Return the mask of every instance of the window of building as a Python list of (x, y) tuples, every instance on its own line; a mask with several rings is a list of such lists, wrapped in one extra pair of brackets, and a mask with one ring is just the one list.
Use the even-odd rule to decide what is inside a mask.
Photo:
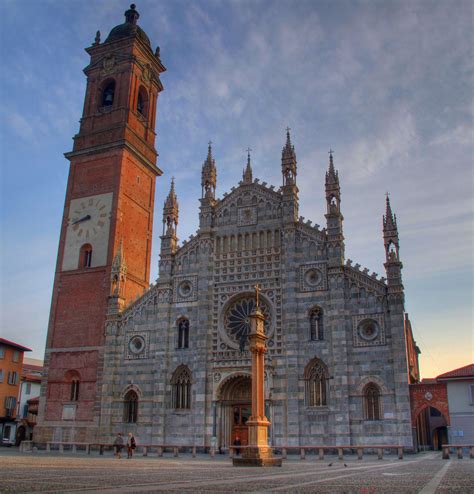
[(188, 367), (181, 365), (176, 370), (173, 375), (171, 382), (172, 386), (172, 406), (176, 409), (191, 409), (191, 373)]
[(29, 383), (26, 383), (26, 387), (25, 392), (27, 395), (31, 394), (31, 383), (27, 382)]
[(323, 318), (323, 313), (321, 307), (316, 307), (311, 310), (309, 315), (310, 327), (310, 340), (315, 341), (320, 341), (324, 339)]
[(12, 356), (12, 361), (15, 362), (19, 362), (19, 360), (20, 352), (18, 350), (14, 350)]
[(473, 405), (474, 405), (474, 385), (470, 385), (470, 404)]
[(89, 244), (85, 244), (81, 247), (80, 251), (79, 260), (79, 268), (87, 268), (91, 267), (92, 259), (92, 254), (93, 250), (91, 245)]
[(189, 320), (185, 318), (181, 318), (178, 322), (178, 341), (177, 348), (179, 349), (188, 348), (189, 346)]
[(0, 346), (0, 359), (4, 359), (5, 353), (5, 348), (2, 346)]
[(9, 417), (13, 416), (17, 401), (16, 397), (14, 396), (6, 396), (4, 400), (4, 406), (6, 410), (6, 414), (8, 418)]
[(8, 384), (12, 385), (16, 385), (18, 382), (18, 373), (15, 371), (9, 371), (8, 374)]
[(364, 389), (364, 412), (366, 420), (381, 420), (380, 401), (380, 391), (378, 386), (373, 383), (369, 383)]
[(0, 369), (0, 383), (3, 383), (4, 379), (4, 373), (3, 369)]
[(127, 423), (136, 423), (138, 415), (138, 396), (136, 392), (130, 389), (125, 396), (124, 401), (124, 416), (123, 420)]
[(317, 359), (313, 359), (307, 366), (305, 370), (305, 404), (310, 407), (327, 406), (328, 370), (324, 363)]
[(111, 81), (107, 83), (106, 84), (102, 93), (102, 102), (101, 106), (104, 107), (109, 107), (113, 105), (115, 92), (115, 81)]
[(70, 401), (78, 401), (79, 395), (79, 390), (80, 384), (79, 379), (75, 378), (73, 378), (71, 382), (70, 389)]

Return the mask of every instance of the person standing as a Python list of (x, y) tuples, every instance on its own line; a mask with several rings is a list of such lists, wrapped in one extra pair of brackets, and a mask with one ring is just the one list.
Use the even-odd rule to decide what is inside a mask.
[(239, 436), (236, 436), (233, 444), (235, 447), (234, 451), (238, 457), (240, 455), (240, 451), (241, 441)]
[(123, 447), (124, 443), (123, 438), (121, 433), (118, 433), (114, 442), (115, 456), (117, 456), (120, 460), (121, 458), (121, 451)]
[(136, 441), (133, 434), (130, 432), (128, 433), (127, 446), (127, 457), (128, 459), (133, 458), (133, 453), (136, 448)]

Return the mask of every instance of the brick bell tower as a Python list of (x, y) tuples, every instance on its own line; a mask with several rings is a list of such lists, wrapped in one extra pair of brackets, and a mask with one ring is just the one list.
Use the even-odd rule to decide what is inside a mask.
[(104, 328), (109, 300), (114, 297), (113, 274), (114, 258), (126, 259), (126, 276), (120, 289), (123, 307), (136, 298), (149, 286), (155, 183), (156, 176), (163, 174), (156, 164), (155, 129), (157, 98), (162, 89), (160, 74), (166, 70), (161, 62), (159, 48), (153, 51), (148, 36), (137, 24), (139, 15), (133, 3), (125, 13), (125, 22), (113, 28), (105, 41), (101, 43), (99, 31), (92, 46), (85, 50), (90, 56), (90, 64), (83, 70), (88, 78), (83, 113), (78, 134), (74, 136), (73, 150), (64, 156), (71, 161), (59, 245), (45, 355), (46, 375), (43, 379), (38, 424), (35, 428), (35, 441), (94, 441), (99, 421), (99, 396), (104, 338)]

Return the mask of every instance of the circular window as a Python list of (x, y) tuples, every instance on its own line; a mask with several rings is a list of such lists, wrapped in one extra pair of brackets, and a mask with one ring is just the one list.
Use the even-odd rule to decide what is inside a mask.
[[(247, 296), (238, 299), (229, 305), (224, 316), (224, 326), (227, 334), (230, 338), (232, 342), (239, 344), (242, 338), (247, 338), (251, 328), (251, 321), (250, 316), (255, 307), (255, 297), (251, 296)], [(272, 323), (272, 315), (269, 307), (266, 301), (260, 298), (260, 310), (263, 314), (265, 318), (264, 325), (265, 332), (268, 336)]]
[(179, 284), (178, 291), (179, 295), (184, 298), (185, 298), (191, 295), (193, 289), (192, 286), (191, 282), (187, 280), (185, 280)]
[(314, 287), (320, 284), (322, 279), (322, 275), (321, 271), (315, 268), (311, 268), (305, 272), (304, 278), (307, 285)]
[(358, 329), (358, 333), (361, 338), (367, 341), (371, 341), (377, 338), (379, 331), (379, 325), (375, 320), (371, 319), (365, 319), (359, 323)]
[(131, 353), (135, 354), (139, 354), (144, 351), (145, 347), (145, 341), (143, 337), (138, 335), (133, 337), (132, 337), (129, 342), (129, 349)]

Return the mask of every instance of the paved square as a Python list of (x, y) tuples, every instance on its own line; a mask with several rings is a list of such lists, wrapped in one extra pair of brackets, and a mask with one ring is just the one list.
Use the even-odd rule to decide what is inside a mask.
[(309, 455), (306, 460), (290, 459), (284, 461), (283, 467), (266, 469), (233, 467), (228, 457), (218, 457), (214, 459), (204, 455), (196, 457), (138, 457), (132, 460), (114, 458), (110, 455), (98, 456), (81, 454), (73, 455), (40, 452), (20, 455), (16, 450), (2, 449), (0, 453), (0, 493), (19, 492), (65, 492), (69, 493), (90, 492), (187, 492), (198, 493), (263, 492), (374, 494), (385, 493), (467, 493), (472, 493), (474, 484), (474, 461), (469, 459), (443, 461), (437, 452), (408, 457), (402, 461), (388, 458), (380, 461), (372, 457), (359, 461), (354, 456), (341, 462), (334, 456), (321, 461)]

